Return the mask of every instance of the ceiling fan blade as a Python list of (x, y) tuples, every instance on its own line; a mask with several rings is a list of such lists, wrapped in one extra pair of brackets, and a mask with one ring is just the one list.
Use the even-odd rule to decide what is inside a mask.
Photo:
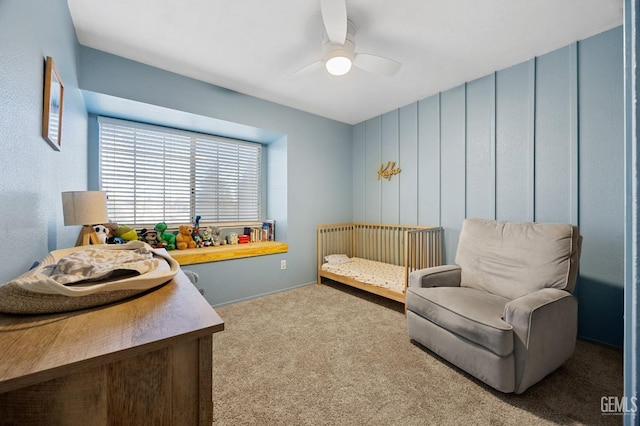
[(319, 61), (314, 62), (302, 68), (291, 74), (288, 78), (288, 80), (295, 80), (306, 75), (310, 74), (318, 69), (322, 66), (324, 61), (323, 60), (319, 60)]
[(346, 0), (321, 0), (321, 10), (325, 29), (329, 40), (333, 43), (343, 45), (345, 42), (347, 31), (347, 21)]
[(387, 77), (395, 75), (401, 68), (402, 64), (391, 59), (379, 56), (368, 54), (356, 53), (353, 62), (354, 66), (366, 71)]

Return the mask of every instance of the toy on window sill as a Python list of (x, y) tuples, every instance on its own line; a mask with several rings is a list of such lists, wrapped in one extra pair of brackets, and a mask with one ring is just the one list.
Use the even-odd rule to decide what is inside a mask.
[(213, 241), (212, 228), (208, 225), (202, 232), (201, 236), (202, 246), (203, 247), (208, 247), (213, 246), (214, 242)]
[(238, 234), (234, 232), (235, 233), (230, 233), (227, 237), (227, 243), (231, 245), (233, 245), (238, 244), (239, 240), (238, 239)]
[(138, 240), (138, 236), (136, 231), (132, 228), (128, 226), (124, 225), (118, 225), (116, 224), (117, 227), (115, 232), (115, 236), (119, 237), (125, 241), (125, 242)]
[(165, 222), (161, 222), (156, 224), (154, 229), (158, 232), (158, 239), (163, 248), (167, 250), (174, 250), (176, 247), (176, 237), (172, 232), (166, 232), (168, 227)]
[(142, 240), (154, 248), (163, 248), (158, 238), (158, 233), (155, 229), (151, 229), (143, 228), (140, 233)]
[(193, 223), (193, 228), (192, 237), (196, 243), (197, 248), (198, 247), (202, 247), (200, 229), (200, 222), (201, 216), (197, 215), (194, 220)]
[(216, 227), (215, 226), (212, 230), (212, 238), (213, 246), (218, 246), (220, 245), (222, 240), (220, 228)]
[(100, 244), (107, 244), (107, 241), (110, 233), (110, 229), (103, 225), (99, 224), (93, 226), (93, 229), (97, 236)]
[(192, 237), (193, 231), (193, 227), (190, 225), (180, 225), (178, 234), (176, 236), (177, 249), (182, 250), (190, 248), (196, 248), (196, 243)]
[[(106, 242), (108, 244), (123, 244), (126, 242), (120, 235), (119, 237), (117, 232), (119, 228), (118, 223), (110, 221), (104, 225), (109, 231)], [(123, 228), (126, 230), (128, 227)], [(120, 231), (121, 234), (124, 231)], [(137, 239), (137, 233), (136, 236)]]

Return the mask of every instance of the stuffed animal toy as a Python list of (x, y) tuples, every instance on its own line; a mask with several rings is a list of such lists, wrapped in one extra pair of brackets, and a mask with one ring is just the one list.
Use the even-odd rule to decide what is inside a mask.
[(120, 237), (116, 236), (116, 230), (118, 229), (118, 225), (117, 223), (110, 220), (108, 223), (102, 224), (109, 230), (106, 242), (108, 244), (123, 244), (126, 242)]
[(97, 235), (100, 244), (106, 244), (110, 233), (110, 229), (103, 225), (99, 224), (93, 226), (93, 229)]
[(177, 249), (183, 250), (189, 248), (196, 248), (196, 243), (193, 239), (192, 235), (193, 231), (193, 227), (190, 225), (180, 225), (178, 234), (176, 235)]
[(112, 236), (107, 239), (107, 244), (125, 244), (125, 240), (120, 237)]
[(201, 216), (197, 215), (194, 220), (193, 225), (192, 237), (197, 243), (200, 239), (200, 222)]
[(116, 236), (116, 230), (118, 229), (118, 225), (117, 223), (110, 220), (109, 221), (109, 222), (102, 225), (109, 229), (109, 236), (112, 238)]
[(154, 229), (149, 229), (146, 228), (142, 229), (140, 234), (143, 241), (150, 245), (151, 247), (158, 248), (162, 248), (162, 246), (159, 241), (158, 238), (158, 232)]
[(212, 236), (213, 246), (219, 246), (222, 242), (223, 241), (221, 236), (221, 232), (220, 228), (216, 227), (215, 226), (212, 230)]
[(201, 236), (202, 246), (205, 247), (213, 246), (213, 242), (212, 229), (209, 225), (202, 231)]
[(138, 240), (138, 236), (136, 231), (132, 228), (123, 224), (116, 229), (115, 234), (116, 236), (121, 238), (125, 241), (133, 241)]
[(162, 247), (168, 250), (174, 250), (176, 247), (176, 237), (173, 233), (169, 232), (165, 232), (169, 226), (164, 222), (156, 224), (154, 229), (158, 232), (158, 238)]

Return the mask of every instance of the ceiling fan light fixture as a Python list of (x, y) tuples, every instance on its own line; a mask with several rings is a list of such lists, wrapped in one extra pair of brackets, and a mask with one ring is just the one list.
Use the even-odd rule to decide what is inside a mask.
[(352, 61), (348, 58), (343, 56), (336, 56), (331, 58), (326, 61), (325, 66), (328, 72), (333, 75), (338, 76), (347, 74), (350, 70), (352, 65)]
[(328, 51), (325, 58), (325, 67), (330, 74), (337, 76), (345, 75), (349, 72), (352, 66), (353, 54), (346, 46), (336, 46)]

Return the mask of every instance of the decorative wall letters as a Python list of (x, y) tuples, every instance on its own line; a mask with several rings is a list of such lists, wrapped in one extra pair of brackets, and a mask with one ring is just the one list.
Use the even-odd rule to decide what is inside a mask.
[(378, 175), (378, 179), (379, 181), (381, 177), (385, 178), (390, 181), (391, 177), (394, 175), (399, 174), (401, 171), (400, 167), (396, 168), (395, 167), (396, 162), (388, 161), (385, 167), (382, 163), (381, 163), (380, 167), (377, 173)]

